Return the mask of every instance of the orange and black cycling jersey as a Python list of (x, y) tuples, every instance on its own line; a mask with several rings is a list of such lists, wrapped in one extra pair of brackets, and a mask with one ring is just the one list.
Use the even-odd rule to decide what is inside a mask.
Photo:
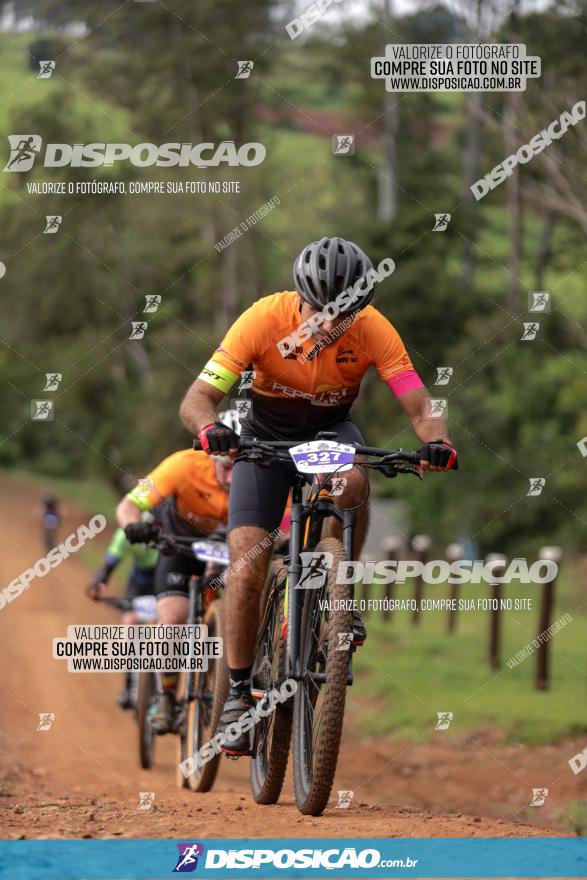
[(381, 377), (397, 396), (422, 386), (399, 335), (393, 326), (380, 312), (370, 305), (345, 320), (345, 328), (338, 338), (317, 352), (315, 340), (311, 338), (286, 353), (277, 344), (293, 334), (302, 322), (299, 303), (300, 297), (296, 291), (285, 291), (266, 296), (256, 302), (235, 321), (198, 378), (227, 394), (244, 371), (253, 371), (254, 376), (249, 395), (253, 403), (244, 425), (248, 431), (286, 436), (294, 436), (324, 428), (345, 418), (358, 394), (362, 377), (370, 366), (374, 366)]
[[(174, 509), (178, 516), (171, 525), (179, 525), (208, 534), (213, 532), (218, 526), (226, 523), (228, 512), (228, 492), (220, 486), (215, 475), (215, 461), (204, 452), (197, 452), (192, 449), (186, 449), (172, 454), (166, 458), (143, 479), (127, 496), (143, 511), (156, 506), (164, 499), (172, 499)], [(187, 528), (180, 528), (179, 533), (185, 532)]]

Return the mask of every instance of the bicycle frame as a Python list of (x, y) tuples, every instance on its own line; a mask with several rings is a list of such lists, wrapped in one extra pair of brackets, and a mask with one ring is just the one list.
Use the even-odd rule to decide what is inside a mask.
[[(356, 524), (356, 512), (351, 509), (340, 509), (327, 497), (310, 498), (308, 502), (303, 503), (303, 490), (307, 483), (303, 475), (297, 471), (292, 481), (292, 504), (290, 512), (290, 548), (286, 589), (287, 603), (287, 645), (285, 669), (286, 677), (301, 681), (306, 674), (301, 668), (301, 630), (304, 593), (298, 587), (303, 567), (300, 561), (300, 554), (305, 549), (313, 550), (320, 540), (323, 519), (333, 516), (342, 524), (342, 542), (348, 560), (354, 559), (354, 532)], [(412, 473), (422, 478), (419, 471), (420, 457), (418, 452), (390, 451), (385, 449), (356, 445), (356, 451), (359, 455), (381, 457), (379, 462), (362, 462), (362, 467), (378, 469), (387, 476), (394, 476), (398, 473)], [(281, 453), (287, 453), (296, 441), (267, 441), (254, 438), (244, 440), (241, 438), (240, 447), (241, 455), (254, 450), (254, 457), (247, 460), (260, 461), (265, 455), (279, 460)], [(336, 439), (336, 434), (326, 431), (319, 431), (314, 439)], [(350, 650), (348, 684), (352, 683), (352, 652)], [(194, 450), (201, 450), (199, 439), (193, 439)], [(354, 585), (350, 584), (351, 598), (354, 598)], [(314, 480), (311, 489), (317, 488)], [(280, 460), (290, 462), (289, 457)], [(308, 538), (305, 542), (306, 527)]]
[[(354, 510), (340, 509), (328, 498), (319, 497), (304, 504), (302, 493), (307, 480), (301, 475), (296, 473), (292, 491), (292, 502), (290, 514), (290, 559), (288, 567), (288, 616), (286, 666), (286, 677), (299, 681), (306, 673), (301, 668), (301, 632), (304, 591), (298, 588), (303, 568), (300, 561), (300, 554), (304, 549), (312, 550), (319, 544), (324, 519), (334, 516), (342, 525), (342, 535), (343, 545), (348, 559), (354, 559), (354, 532), (356, 524), (356, 514)], [(354, 594), (354, 585), (351, 585), (351, 599)], [(303, 543), (307, 527), (308, 539)], [(315, 480), (311, 491), (316, 488)]]

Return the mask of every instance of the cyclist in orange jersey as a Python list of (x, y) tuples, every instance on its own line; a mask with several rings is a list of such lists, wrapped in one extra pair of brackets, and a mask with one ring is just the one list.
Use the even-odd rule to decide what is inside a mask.
[[(116, 517), (130, 544), (156, 541), (160, 532), (158, 525), (141, 521), (141, 513), (160, 504), (158, 516), (164, 533), (197, 538), (209, 535), (226, 525), (228, 509), (228, 497), (234, 462), (227, 456), (210, 457), (204, 452), (185, 449), (168, 456), (119, 503)], [(194, 556), (178, 553), (159, 554), (154, 576), (158, 618), (162, 624), (182, 624), (187, 622), (189, 602), (189, 583), (191, 576), (204, 574), (206, 565)], [(163, 692), (158, 699), (150, 721), (158, 734), (169, 733), (173, 721), (178, 674), (164, 673), (160, 676)]]
[[(243, 436), (273, 439), (311, 440), (318, 430), (334, 431), (339, 442), (365, 444), (361, 434), (349, 415), (364, 375), (372, 365), (394, 394), (420, 442), (421, 468), (440, 472), (455, 468), (458, 460), (442, 408), (437, 412), (412, 363), (400, 336), (385, 316), (370, 304), (379, 272), (375, 272), (368, 256), (354, 243), (336, 237), (319, 239), (305, 247), (294, 264), (295, 290), (272, 294), (257, 301), (236, 320), (184, 398), (179, 414), (185, 426), (199, 437), (204, 451), (237, 454), (238, 436), (217, 420), (216, 407), (237, 382), (246, 389), (241, 408), (249, 411), (241, 421)], [(250, 680), (258, 623), (259, 598), (272, 552), (265, 539), (276, 530), (283, 514), (293, 467), (280, 463), (264, 468), (251, 461), (237, 461), (231, 490), (228, 527), (231, 562), (241, 563), (229, 570), (226, 603), (226, 636), (231, 688), (219, 730), (223, 729), (251, 707)], [(357, 507), (356, 551), (359, 555), (368, 525), (368, 506), (365, 502), (365, 475), (356, 467), (345, 473), (346, 486), (335, 502), (341, 507)], [(353, 615), (354, 644), (361, 644), (367, 636), (360, 616)], [(231, 754), (249, 754), (248, 732), (231, 745)], [(339, 522), (328, 522), (329, 534), (340, 537)], [(253, 545), (260, 551), (252, 557), (247, 552)]]

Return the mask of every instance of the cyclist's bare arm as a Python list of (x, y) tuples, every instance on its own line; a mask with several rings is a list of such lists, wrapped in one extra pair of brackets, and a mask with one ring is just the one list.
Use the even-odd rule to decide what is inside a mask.
[(224, 397), (224, 393), (206, 382), (196, 379), (189, 388), (180, 407), (180, 418), (186, 429), (196, 437), (200, 430), (214, 422), (218, 419), (217, 406)]
[(423, 386), (403, 395), (397, 399), (410, 420), (414, 431), (419, 440), (425, 443), (435, 440), (446, 440), (450, 442), (450, 430), (447, 420), (442, 416), (436, 417), (430, 415), (432, 407), (430, 395)]
[(123, 529), (131, 523), (141, 522), (141, 510), (130, 498), (126, 496), (120, 502), (117, 507), (116, 512), (117, 521)]

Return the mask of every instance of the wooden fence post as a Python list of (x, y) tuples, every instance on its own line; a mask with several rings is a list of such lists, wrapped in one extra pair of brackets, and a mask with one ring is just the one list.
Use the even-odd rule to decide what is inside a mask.
[[(458, 604), (459, 594), (459, 584), (452, 582), (450, 592), (451, 606), (448, 613), (447, 629), (448, 633), (455, 633), (457, 624), (457, 610), (452, 607), (453, 604)], [(458, 561), (464, 558), (464, 546), (460, 543), (454, 542), (447, 545), (445, 552), (446, 558), (449, 563)]]
[[(415, 535), (412, 540), (411, 545), (416, 559), (424, 564), (426, 563), (431, 543), (430, 536), (422, 534), (423, 535)], [(420, 606), (424, 590), (423, 578), (420, 574), (415, 578), (414, 596), (416, 603), (416, 607), (412, 615), (412, 625), (418, 625), (420, 621)]]
[[(549, 650), (549, 641), (548, 637), (541, 642), (539, 637), (539, 645), (536, 654), (535, 690), (547, 690), (550, 685)], [(542, 592), (538, 631), (538, 637), (547, 630), (550, 625), (555, 598), (555, 589), (557, 574), (553, 579), (542, 584)], [(562, 549), (557, 546), (545, 546), (539, 550), (539, 559), (552, 561), (558, 564), (562, 557)]]
[[(502, 596), (502, 583), (495, 583), (489, 584), (491, 592), (491, 598), (497, 600), (497, 607), (490, 610), (489, 660), (490, 667), (496, 670), (500, 668), (501, 639), (501, 613), (500, 604)], [(494, 573), (500, 571), (502, 575), (506, 568), (507, 560), (503, 554), (493, 553), (487, 555), (485, 562), (502, 563), (494, 566)]]

